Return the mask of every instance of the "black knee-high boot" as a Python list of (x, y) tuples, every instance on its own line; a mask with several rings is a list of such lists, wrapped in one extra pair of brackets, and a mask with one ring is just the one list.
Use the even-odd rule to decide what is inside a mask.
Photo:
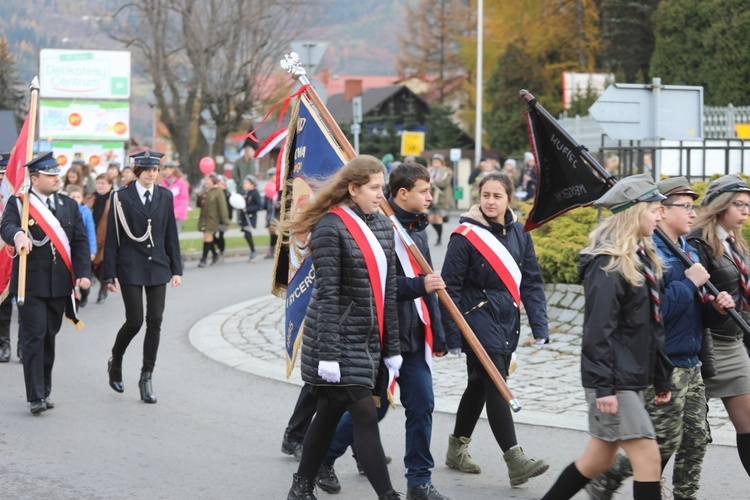
[(203, 244), (202, 256), (199, 262), (198, 267), (205, 267), (207, 264), (207, 257), (212, 244), (213, 243), (205, 242)]
[(557, 480), (541, 500), (566, 500), (571, 498), (587, 484), (590, 480), (579, 472), (574, 463), (571, 463), (561, 474)]
[(738, 452), (741, 461), (745, 469), (750, 477), (750, 434), (737, 434), (737, 444)]

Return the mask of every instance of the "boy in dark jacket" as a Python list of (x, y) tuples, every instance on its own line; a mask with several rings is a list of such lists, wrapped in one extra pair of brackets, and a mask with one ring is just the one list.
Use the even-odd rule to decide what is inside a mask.
[[(431, 483), (431, 469), (435, 466), (430, 449), (434, 399), (431, 362), (433, 356), (444, 356), (447, 350), (437, 298), (435, 291), (446, 287), (439, 274), (421, 275), (416, 263), (411, 262), (406, 248), (396, 236), (397, 261), (397, 288), (400, 346), (403, 362), (398, 379), (402, 403), (406, 410), (406, 448), (404, 460), (407, 480), (407, 499), (443, 500), (448, 498), (439, 493)], [(391, 196), (389, 202), (397, 217), (430, 265), (432, 266), (427, 236), (424, 231), (428, 225), (427, 210), (431, 201), (429, 171), (423, 166), (413, 163), (403, 163), (392, 171), (389, 178)], [(345, 414), (338, 426), (335, 438), (316, 480), (319, 487), (329, 493), (338, 493), (341, 488), (333, 467), (334, 462), (353, 442), (353, 427), (350, 415)]]
[[(657, 233), (653, 237), (658, 254), (664, 263), (663, 316), (667, 356), (675, 367), (672, 376), (673, 387), (671, 401), (657, 406), (653, 403), (654, 387), (647, 389), (646, 405), (654, 423), (663, 469), (676, 451), (673, 477), (674, 497), (688, 499), (697, 498), (703, 457), (710, 439), (705, 391), (698, 355), (701, 349), (704, 325), (721, 323), (727, 319), (725, 307), (735, 307), (730, 294), (722, 291), (717, 298), (704, 298), (701, 287), (709, 280), (709, 274), (699, 260), (695, 249), (683, 238), (690, 232), (695, 214), (694, 202), (699, 196), (684, 177), (674, 177), (658, 183), (659, 192), (668, 198), (662, 201), (662, 219), (657, 225), (694, 263), (688, 270)], [(613, 468), (591, 481), (585, 488), (592, 498), (609, 500), (624, 479), (632, 475), (632, 467), (626, 455), (618, 455)]]

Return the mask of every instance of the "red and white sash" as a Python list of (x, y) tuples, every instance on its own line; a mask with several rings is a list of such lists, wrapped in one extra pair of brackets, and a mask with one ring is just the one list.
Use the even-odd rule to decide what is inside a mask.
[[(347, 229), (351, 233), (365, 260), (375, 302), (381, 348), (381, 355), (383, 355), (384, 341), (384, 322), (385, 308), (384, 304), (385, 296), (386, 279), (388, 267), (386, 255), (373, 232), (357, 214), (349, 207), (343, 205), (329, 211), (340, 217)], [(395, 377), (393, 372), (389, 369), (389, 395), (392, 399), (395, 388)]]
[(520, 292), (519, 288), (522, 278), (521, 270), (513, 257), (504, 245), (488, 230), (480, 226), (468, 223), (462, 223), (454, 230), (453, 234), (458, 234), (465, 237), (479, 252), (489, 263), (498, 276), (509, 291), (517, 307), (521, 307)]
[[(29, 201), (29, 214), (50, 240), (57, 253), (63, 261), (67, 268), (71, 277), (71, 282), (75, 285), (75, 280), (70, 253), (70, 244), (68, 238), (59, 221), (43, 202), (36, 196), (30, 196)], [(19, 197), (21, 201), (24, 195), (20, 193)]]
[[(425, 359), (432, 373), (432, 357), (434, 341), (430, 315), (425, 301), (423, 297), (419, 297), (413, 300), (420, 319), (424, 326), (425, 334)], [(395, 238), (395, 247), (397, 256), (404, 271), (405, 276), (412, 279), (418, 277), (421, 273), (421, 269), (416, 260), (408, 249), (399, 235), (398, 231), (394, 226)]]
[[(70, 243), (66, 234), (59, 221), (38, 196), (29, 196), (29, 215), (36, 223), (49, 239), (56, 253), (62, 260), (69, 272), (73, 289), (71, 296), (72, 307), (70, 311), (74, 317), (71, 319), (79, 330), (83, 325), (78, 318), (78, 309), (75, 298), (75, 277), (72, 265)], [(19, 192), (17, 200), (20, 214), (24, 194)]]

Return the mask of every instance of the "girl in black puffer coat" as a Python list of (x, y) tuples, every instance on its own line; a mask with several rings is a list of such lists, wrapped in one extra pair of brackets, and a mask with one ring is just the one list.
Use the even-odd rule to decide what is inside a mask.
[(385, 457), (380, 440), (373, 394), (380, 394), (381, 384), (387, 384), (389, 370), (397, 376), (401, 363), (397, 310), (394, 232), (390, 221), (378, 212), (386, 168), (376, 158), (364, 155), (351, 160), (320, 189), (313, 202), (292, 220), (280, 224), (280, 230), (289, 237), (312, 233), (308, 241), (315, 274), (315, 285), (305, 318), (301, 361), (302, 377), (318, 398), (317, 411), (304, 440), (302, 457), (288, 496), (290, 500), (315, 498), (312, 493), (316, 475), (333, 438), (338, 422), (345, 411), (349, 411), (355, 424), (355, 439), (359, 448), (368, 451), (357, 456), (380, 499), (400, 498), (392, 488)]

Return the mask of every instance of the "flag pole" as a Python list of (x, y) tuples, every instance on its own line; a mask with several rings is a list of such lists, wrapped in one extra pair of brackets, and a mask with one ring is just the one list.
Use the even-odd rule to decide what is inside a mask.
[[(556, 119), (541, 105), (531, 93), (526, 90), (521, 90), (519, 93), (520, 97), (528, 104), (529, 108), (534, 108), (549, 121), (561, 135), (562, 135), (571, 143), (579, 147), (580, 153), (584, 158), (604, 180), (611, 188), (617, 181), (615, 177), (607, 171), (585, 147), (583, 147), (560, 126)], [(691, 267), (694, 263), (681, 248), (680, 248), (664, 233), (662, 229), (657, 227), (655, 233), (661, 238), (672, 253), (678, 257), (678, 258), (686, 268)], [(728, 309), (727, 312), (731, 319), (742, 329), (744, 333), (750, 335), (750, 327), (735, 309)], [(709, 293), (715, 297), (721, 292), (708, 280), (703, 286), (704, 286)]]
[[(28, 163), (33, 158), (33, 149), (36, 126), (39, 86), (39, 81), (38, 76), (34, 76), (30, 88), (29, 125), (27, 133), (27, 142), (25, 163)], [(19, 264), (17, 298), (17, 304), (22, 307), (25, 303), (26, 277), (27, 257), (27, 250), (23, 247), (20, 251)], [(30, 182), (28, 168), (24, 166), (24, 181), (22, 190), (24, 193), (22, 205), (21, 224), (21, 228), (24, 234), (28, 237), (29, 205), (29, 192)]]
[[(507, 384), (490, 358), (460, 311), (445, 290), (438, 290), (437, 295), (441, 302), (447, 310), (494, 383), (503, 397), (515, 412), (521, 410), (521, 405), (513, 395)], [(352, 159), (358, 155), (312, 86), (308, 86), (305, 93), (316, 108), (321, 118), (328, 128), (347, 157)], [(391, 220), (404, 243), (416, 260), (424, 274), (430, 274), (434, 272), (409, 235), (398, 220), (388, 202), (385, 198), (380, 204), (380, 208)], [(296, 53), (285, 55), (285, 60), (281, 61), (281, 66), (304, 85), (309, 84), (305, 69), (299, 65), (299, 59)]]

